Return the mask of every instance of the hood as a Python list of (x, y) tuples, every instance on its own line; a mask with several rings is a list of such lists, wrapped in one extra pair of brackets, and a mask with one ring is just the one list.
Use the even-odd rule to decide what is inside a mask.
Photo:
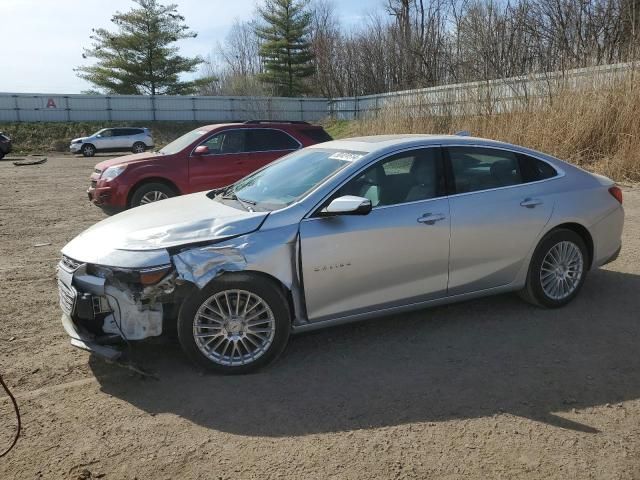
[(70, 143), (81, 142), (85, 140), (90, 137), (79, 137), (77, 138), (73, 138)]
[(131, 262), (146, 266), (155, 259), (164, 258), (169, 259), (165, 248), (191, 243), (216, 240), (249, 233), (258, 229), (269, 212), (249, 212), (225, 205), (207, 197), (205, 191), (194, 194), (176, 197), (134, 208), (104, 220), (89, 228), (76, 237), (63, 248), (62, 253), (78, 261), (110, 266), (132, 267)]
[(155, 152), (145, 152), (138, 154), (131, 154), (108, 159), (100, 162), (95, 166), (96, 169), (100, 169), (102, 171), (111, 166), (132, 163), (144, 160), (148, 160), (158, 158), (164, 156)]

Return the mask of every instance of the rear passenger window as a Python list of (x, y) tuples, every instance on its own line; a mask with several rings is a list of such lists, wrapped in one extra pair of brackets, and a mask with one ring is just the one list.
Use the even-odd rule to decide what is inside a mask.
[(546, 179), (554, 177), (558, 174), (555, 168), (546, 162), (523, 154), (518, 154), (522, 174), (524, 182), (532, 182)]
[(519, 184), (523, 183), (523, 178), (518, 160), (518, 155), (513, 152), (496, 149), (477, 147), (448, 147), (448, 152), (452, 168), (456, 193), (464, 193), (490, 189)]
[(299, 143), (286, 133), (280, 130), (270, 129), (252, 129), (247, 131), (247, 143), (248, 151), (252, 152), (286, 150), (293, 150), (299, 148)]

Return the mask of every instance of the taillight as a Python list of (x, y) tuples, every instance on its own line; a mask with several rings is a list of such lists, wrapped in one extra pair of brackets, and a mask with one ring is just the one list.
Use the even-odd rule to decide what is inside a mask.
[(617, 186), (613, 186), (608, 189), (608, 190), (611, 195), (621, 204), (623, 203), (623, 197), (622, 190)]

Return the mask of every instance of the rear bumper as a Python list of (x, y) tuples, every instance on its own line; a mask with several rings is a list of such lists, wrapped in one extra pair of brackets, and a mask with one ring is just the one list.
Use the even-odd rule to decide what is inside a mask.
[(101, 345), (96, 337), (92, 334), (86, 331), (79, 326), (75, 324), (71, 317), (64, 313), (63, 312), (61, 320), (64, 328), (69, 336), (71, 345), (95, 354), (100, 357), (109, 360), (117, 360), (122, 354), (121, 350), (105, 345)]

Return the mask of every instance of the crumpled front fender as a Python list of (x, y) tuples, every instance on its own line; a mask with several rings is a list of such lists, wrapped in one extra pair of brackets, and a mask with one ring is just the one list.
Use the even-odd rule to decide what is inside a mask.
[(305, 318), (297, 265), (299, 259), (298, 236), (298, 226), (294, 225), (265, 230), (261, 230), (226, 241), (210, 245), (186, 249), (172, 256), (172, 261), (176, 269), (178, 281), (189, 282), (202, 289), (210, 282), (223, 273), (247, 271), (263, 273), (274, 278), (291, 292), (294, 308), (294, 319), (299, 320)]

